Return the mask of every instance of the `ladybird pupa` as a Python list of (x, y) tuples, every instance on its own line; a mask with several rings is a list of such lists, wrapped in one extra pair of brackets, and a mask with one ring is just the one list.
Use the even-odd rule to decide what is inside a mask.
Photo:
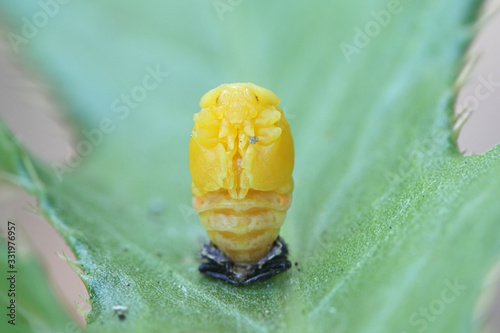
[(201, 272), (237, 284), (266, 279), (289, 268), (291, 263), (286, 260), (287, 248), (279, 233), (292, 200), (294, 155), (293, 141), (288, 122), (279, 106), (280, 99), (272, 92), (251, 83), (235, 83), (221, 85), (205, 94), (200, 101), (201, 111), (194, 115), (194, 125), (189, 146), (189, 162), (192, 179), (193, 207), (199, 214), (201, 224), (207, 231), (211, 244), (205, 246), (202, 252), (203, 262), (200, 266)]

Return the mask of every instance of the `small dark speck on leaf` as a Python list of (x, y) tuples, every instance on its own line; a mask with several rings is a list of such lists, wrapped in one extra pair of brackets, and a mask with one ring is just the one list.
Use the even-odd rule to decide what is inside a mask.
[(160, 258), (162, 257), (162, 254), (161, 253), (157, 253), (157, 257)]
[(298, 262), (295, 262), (294, 265), (297, 266), (299, 265)]
[(343, 269), (341, 269), (341, 272), (343, 272)]
[(390, 229), (392, 229), (392, 226), (390, 226)]
[(248, 140), (250, 143), (251, 144), (256, 144), (259, 140), (257, 136), (251, 136), (253, 137), (249, 137)]
[(125, 286), (129, 287), (130, 285), (130, 283), (126, 283), (128, 284)]
[(127, 306), (120, 305), (116, 305), (112, 307), (114, 312), (118, 317), (121, 320), (127, 319), (126, 318), (125, 312), (126, 312), (128, 308)]

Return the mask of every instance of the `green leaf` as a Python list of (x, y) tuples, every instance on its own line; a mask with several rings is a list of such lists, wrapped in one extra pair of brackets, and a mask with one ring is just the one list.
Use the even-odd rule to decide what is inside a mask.
[[(498, 146), (482, 156), (461, 157), (452, 130), (452, 108), (456, 91), (455, 81), (464, 62), (464, 54), (473, 34), (480, 0), (432, 0), (392, 2), (248, 1), (204, 1), (119, 3), (111, 1), (60, 3), (50, 0), (54, 13), (25, 43), (15, 44), (23, 56), (52, 86), (55, 94), (80, 126), (81, 136), (75, 155), (64, 163), (45, 165), (29, 158), (4, 128), (0, 128), (3, 172), (36, 194), (43, 211), (73, 249), (83, 272), (92, 307), (88, 320), (88, 331), (250, 332), (400, 332), (466, 332), (479, 329), (473, 311), (484, 278), (500, 253), (498, 198), (500, 194), (500, 150)], [(268, 282), (239, 289), (207, 278), (197, 273), (198, 255), (206, 236), (190, 206), (190, 181), (187, 158), (188, 139), (200, 96), (223, 82), (253, 82), (274, 91), (280, 98), (294, 135), (296, 154), (294, 202), (281, 233), (289, 246), (295, 267)], [(7, 36), (22, 36), (43, 10), (36, 1), (13, 2), (1, 0), (0, 9), (8, 21)], [(119, 304), (127, 307), (125, 320), (120, 320), (112, 308)]]

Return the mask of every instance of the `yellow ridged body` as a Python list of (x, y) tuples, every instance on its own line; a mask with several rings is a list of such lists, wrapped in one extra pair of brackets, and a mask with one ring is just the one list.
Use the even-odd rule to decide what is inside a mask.
[(278, 97), (270, 91), (250, 83), (222, 84), (204, 95), (200, 102), (201, 111), (193, 116), (195, 123), (192, 133), (189, 148), (190, 173), (192, 177), (193, 207), (199, 213), (201, 223), (207, 231), (210, 240), (224, 253), (236, 263), (251, 263), (257, 261), (268, 253), (277, 237), (291, 203), (293, 184), (292, 174), (294, 161), (293, 141), (288, 123), (278, 105), (280, 101)]

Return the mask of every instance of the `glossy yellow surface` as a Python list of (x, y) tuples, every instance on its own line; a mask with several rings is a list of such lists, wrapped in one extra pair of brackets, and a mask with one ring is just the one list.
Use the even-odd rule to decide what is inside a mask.
[(192, 133), (189, 148), (190, 173), (192, 177), (193, 207), (199, 212), (202, 225), (206, 228), (210, 239), (223, 252), (236, 262), (254, 262), (267, 254), (278, 235), (290, 204), (293, 187), (292, 175), (294, 160), (293, 141), (288, 123), (283, 112), (278, 106), (280, 99), (270, 91), (250, 83), (222, 84), (205, 94), (200, 101), (201, 111), (193, 116), (195, 123)]

